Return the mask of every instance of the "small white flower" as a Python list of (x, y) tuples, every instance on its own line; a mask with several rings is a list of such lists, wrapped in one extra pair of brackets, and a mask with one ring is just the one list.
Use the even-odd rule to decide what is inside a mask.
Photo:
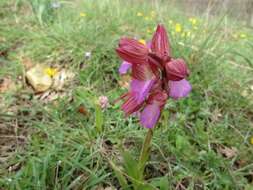
[(61, 6), (60, 2), (56, 1), (51, 3), (51, 6), (53, 9), (57, 9), (61, 7)]
[(8, 183), (9, 182), (12, 182), (12, 179), (11, 178), (7, 178)]
[(85, 58), (88, 59), (91, 57), (91, 52), (85, 52)]

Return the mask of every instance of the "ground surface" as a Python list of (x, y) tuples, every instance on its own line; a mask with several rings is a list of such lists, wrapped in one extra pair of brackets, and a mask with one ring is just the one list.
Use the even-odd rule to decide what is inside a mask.
[[(252, 30), (226, 16), (214, 18), (202, 16), (187, 15), (168, 5), (157, 2), (153, 4), (103, 0), (104, 1), (63, 1), (58, 9), (48, 1), (1, 0), (0, 5), (0, 157), (0, 189), (37, 189), (106, 189), (121, 188), (109, 160), (111, 160), (120, 167), (122, 161), (120, 147), (128, 149), (137, 159), (146, 130), (140, 127), (136, 118), (125, 119), (120, 110), (120, 105), (111, 103), (126, 90), (127, 78), (122, 79), (117, 72), (120, 62), (114, 50), (120, 37), (124, 35), (140, 39), (149, 40), (157, 23), (164, 23), (169, 32), (174, 57), (183, 57), (187, 62), (191, 71), (190, 79), (193, 89), (188, 98), (177, 101), (169, 100), (159, 124), (154, 131), (151, 156), (145, 170), (145, 183), (152, 184), (153, 189), (162, 189), (161, 184), (167, 184), (165, 189), (253, 189), (253, 135), (253, 41)], [(76, 75), (59, 91), (50, 91), (59, 95), (57, 99), (47, 96), (36, 95), (25, 79), (25, 72), (36, 63), (70, 71)], [(97, 103), (100, 95), (108, 96), (111, 105), (101, 113)], [(91, 52), (91, 58), (85, 58), (85, 52)]]

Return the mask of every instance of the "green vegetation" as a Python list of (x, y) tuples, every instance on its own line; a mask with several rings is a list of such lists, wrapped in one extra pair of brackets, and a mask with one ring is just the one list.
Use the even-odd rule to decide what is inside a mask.
[[(151, 156), (145, 170), (145, 181), (134, 182), (148, 184), (147, 189), (245, 189), (249, 190), (253, 188), (253, 135), (253, 42), (252, 29), (246, 27), (226, 16), (207, 20), (205, 16), (195, 16), (190, 19), (182, 12), (159, 0), (155, 4), (134, 1), (106, 0), (78, 1), (62, 1), (59, 8), (53, 8), (50, 0), (1, 0), (0, 5), (0, 82), (2, 86), (6, 78), (14, 83), (0, 94), (0, 189), (8, 190), (81, 189), (102, 189), (108, 187), (120, 189), (120, 184), (125, 184), (126, 189), (132, 189), (131, 183), (123, 180), (119, 182), (117, 176), (126, 175), (121, 172), (122, 160), (122, 149), (130, 151), (134, 158), (124, 155), (126, 167), (135, 174), (134, 159), (138, 159), (143, 140), (147, 130), (139, 126), (137, 119), (132, 117), (126, 119), (120, 109), (120, 104), (112, 104), (126, 89), (120, 86), (122, 80), (118, 73), (118, 68), (121, 62), (115, 53), (115, 49), (120, 36), (129, 36), (148, 41), (158, 23), (164, 23), (169, 33), (174, 57), (182, 57), (186, 60), (191, 71), (190, 79), (193, 89), (188, 98), (177, 101), (169, 100), (159, 124), (153, 133)], [(36, 98), (33, 89), (25, 82), (25, 72), (27, 63), (34, 65), (37, 63), (66, 69), (76, 73), (75, 78), (63, 90), (67, 95), (52, 101), (44, 102)], [(98, 105), (98, 98), (102, 95), (108, 96), (111, 105), (103, 111)], [(91, 59), (85, 59), (84, 52), (91, 52)], [(85, 110), (80, 113), (80, 106)]]

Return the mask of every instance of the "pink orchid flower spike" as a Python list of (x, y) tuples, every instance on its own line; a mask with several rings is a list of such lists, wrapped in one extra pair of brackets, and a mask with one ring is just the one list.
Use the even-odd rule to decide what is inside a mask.
[(140, 113), (140, 121), (141, 125), (147, 128), (153, 128), (157, 123), (168, 98), (179, 99), (187, 96), (192, 89), (190, 83), (185, 79), (189, 76), (189, 71), (185, 62), (183, 59), (178, 59), (172, 58), (171, 49), (168, 36), (165, 27), (162, 25), (158, 25), (151, 41), (148, 45), (144, 45), (137, 40), (128, 38), (122, 38), (119, 43), (119, 47), (115, 50), (121, 59), (122, 57), (123, 62), (119, 69), (119, 74), (126, 74), (130, 69), (132, 79), (129, 91), (120, 97), (124, 102), (121, 107), (127, 116), (133, 114)]

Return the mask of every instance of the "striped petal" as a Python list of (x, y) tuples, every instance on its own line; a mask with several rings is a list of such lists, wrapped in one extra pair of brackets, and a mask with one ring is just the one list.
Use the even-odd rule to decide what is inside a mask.
[(117, 53), (123, 60), (133, 64), (143, 64), (147, 62), (148, 49), (145, 45), (141, 43), (137, 40), (128, 38), (122, 38), (121, 40), (120, 38), (119, 46), (116, 50)]
[(188, 76), (189, 75), (189, 71), (184, 60), (182, 59), (172, 59), (172, 60), (166, 63), (165, 66), (167, 78), (168, 80), (177, 81), (181, 80)]
[(162, 25), (158, 25), (155, 33), (152, 39), (152, 43), (151, 46), (152, 51), (162, 58), (164, 57), (171, 56), (169, 40), (167, 34), (165, 27)]
[(126, 94), (124, 98), (125, 98), (125, 102), (122, 104), (121, 108), (124, 112), (126, 116), (131, 115), (133, 113), (138, 111), (142, 106), (143, 102), (137, 102), (136, 98), (136, 94), (134, 92), (130, 92)]
[(145, 63), (141, 64), (133, 64), (132, 67), (132, 71), (131, 75), (134, 79), (139, 80), (147, 81), (148, 80), (152, 80), (150, 79), (154, 78), (154, 73), (155, 73), (151, 67), (148, 63)]

